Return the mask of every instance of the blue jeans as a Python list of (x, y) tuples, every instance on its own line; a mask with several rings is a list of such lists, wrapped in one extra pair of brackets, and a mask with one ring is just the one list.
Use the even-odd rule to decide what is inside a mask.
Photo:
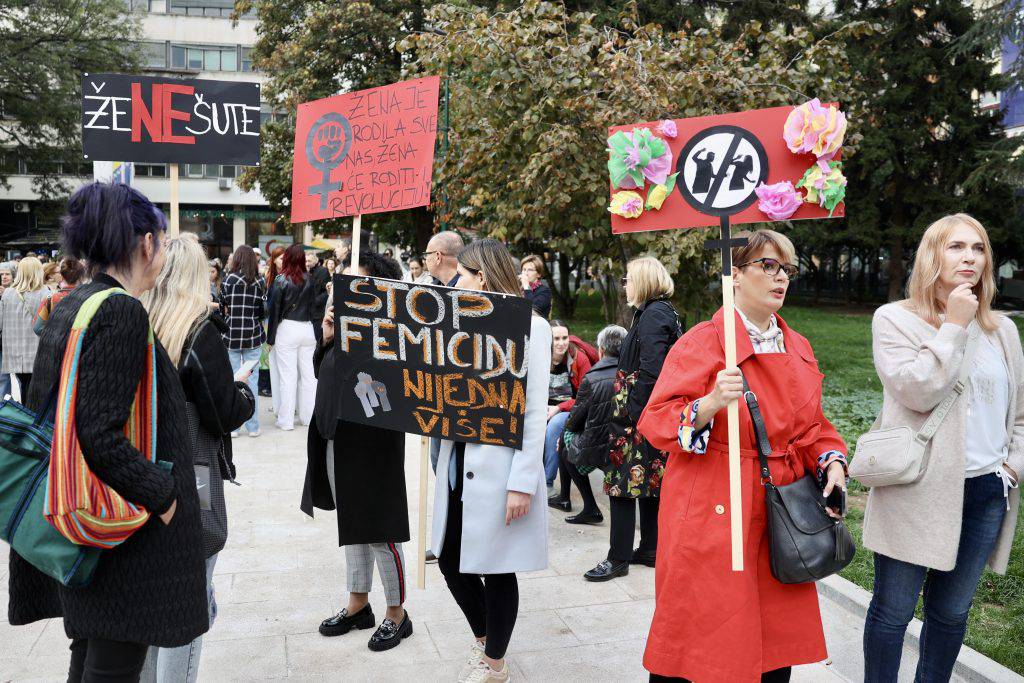
[(258, 393), (259, 367), (258, 362), (261, 355), (261, 347), (252, 349), (240, 350), (228, 350), (229, 357), (233, 371), (237, 371), (244, 362), (256, 360), (257, 364), (246, 381), (256, 400), (253, 416), (245, 423), (246, 430), (251, 433), (259, 430)]
[[(12, 393), (11, 375), (8, 373), (0, 374), (0, 399)], [(0, 363), (2, 363), (2, 354), (0, 354)]]
[(986, 562), (996, 543), (1006, 511), (1002, 482), (996, 473), (965, 480), (961, 536), (955, 567), (950, 571), (939, 571), (901, 561), (875, 553), (874, 593), (867, 614), (863, 641), (866, 683), (887, 683), (897, 681), (906, 629), (913, 616), (923, 586), (924, 625), (921, 636), (919, 660), (915, 679), (917, 683), (948, 682), (965, 635), (970, 607)]
[(549, 420), (547, 424), (544, 449), (544, 464), (547, 487), (552, 487), (558, 471), (559, 460), (558, 453), (558, 442), (565, 427), (570, 412), (561, 411)]
[[(151, 646), (148, 651), (145, 663), (140, 678), (140, 683), (193, 683), (197, 682), (203, 636), (201, 635), (189, 644), (174, 648), (160, 648)], [(206, 560), (206, 581), (210, 622), (211, 629), (217, 614), (217, 608), (214, 591), (213, 574), (217, 553)]]

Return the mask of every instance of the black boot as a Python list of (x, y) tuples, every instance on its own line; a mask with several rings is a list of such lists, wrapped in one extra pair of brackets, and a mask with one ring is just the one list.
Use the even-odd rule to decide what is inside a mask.
[(354, 629), (364, 629), (373, 628), (375, 621), (371, 606), (368, 604), (353, 615), (349, 615), (347, 609), (343, 609), (332, 617), (325, 620), (320, 624), (319, 631), (321, 635), (331, 637), (345, 634)]

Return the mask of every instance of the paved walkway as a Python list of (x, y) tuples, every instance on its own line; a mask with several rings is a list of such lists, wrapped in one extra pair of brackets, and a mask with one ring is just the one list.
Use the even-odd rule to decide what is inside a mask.
[[(337, 638), (322, 638), (317, 631), (319, 622), (339, 609), (345, 576), (343, 552), (337, 547), (334, 513), (321, 513), (312, 521), (298, 510), (305, 465), (305, 428), (286, 433), (275, 429), (263, 399), (260, 410), (265, 432), (258, 439), (240, 438), (235, 441), (235, 459), (243, 487), (227, 486), (231, 539), (218, 560), (215, 582), (220, 615), (204, 643), (199, 680), (212, 682), (274, 679), (356, 681), (454, 681), (472, 637), (435, 564), (427, 566), (426, 589), (409, 589), (407, 606), (416, 632), (399, 647), (386, 653), (373, 653), (365, 646), (371, 631), (361, 631)], [(607, 549), (608, 525), (582, 528), (564, 523), (560, 512), (551, 511), (549, 570), (520, 576), (521, 611), (508, 655), (514, 681), (646, 681), (641, 658), (653, 608), (653, 569), (635, 566), (627, 577), (597, 584), (584, 581), (580, 575), (602, 558)], [(68, 643), (59, 620), (14, 629), (2, 621), (0, 627), (0, 681), (62, 681), (67, 675)], [(416, 517), (418, 486), (419, 438), (408, 440), (407, 477), (413, 541), (405, 547), (411, 586), (415, 580)], [(845, 680), (824, 664), (798, 668), (793, 680), (829, 683)], [(0, 543), (0, 608), (7, 614), (7, 546)], [(384, 611), (383, 595), (377, 584), (370, 600), (379, 615)]]

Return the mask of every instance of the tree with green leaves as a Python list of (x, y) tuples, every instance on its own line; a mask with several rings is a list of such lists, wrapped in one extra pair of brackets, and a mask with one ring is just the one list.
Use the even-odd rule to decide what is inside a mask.
[(580, 279), (588, 269), (596, 274), (609, 312), (619, 300), (614, 284), (629, 258), (645, 253), (657, 255), (675, 275), (678, 289), (695, 313), (715, 304), (707, 286), (718, 266), (703, 246), (705, 231), (669, 231), (612, 236), (608, 212), (607, 127), (664, 118), (690, 117), (797, 103), (812, 97), (837, 98), (854, 90), (845, 57), (847, 40), (863, 26), (852, 23), (820, 38), (807, 28), (778, 26), (767, 31), (757, 22), (746, 25), (734, 40), (723, 38), (721, 24), (709, 29), (670, 32), (655, 24), (639, 25), (635, 3), (628, 6), (616, 28), (598, 24), (592, 12), (569, 13), (562, 3), (528, 0), (514, 10), (496, 13), (446, 4), (433, 7), (427, 15), (431, 30), (409, 36), (401, 46), (417, 55), (409, 67), (412, 74), (448, 73), (451, 96), (451, 150), (434, 174), (448, 189), (452, 224), (504, 240), (521, 251), (546, 252), (559, 263), (559, 278), (551, 283), (561, 313), (572, 315)]
[(866, 118), (859, 130), (864, 134), (856, 156), (848, 161), (846, 172), (854, 198), (848, 207), (847, 230), (851, 237), (877, 241), (888, 250), (889, 299), (900, 299), (913, 250), (924, 229), (934, 220), (949, 213), (968, 212), (989, 227), (995, 242), (1004, 242), (1020, 232), (1019, 202), (1005, 173), (1013, 164), (1017, 143), (1004, 137), (998, 109), (982, 109), (977, 93), (1002, 91), (1007, 81), (993, 70), (992, 58), (999, 44), (992, 38), (965, 43), (961, 38), (978, 33), (973, 7), (958, 0), (939, 0), (934, 2), (858, 0), (838, 6), (845, 18), (880, 23), (885, 29), (849, 46), (851, 63), (864, 80)]
[(7, 188), (10, 174), (16, 171), (18, 160), (22, 161), (33, 175), (33, 188), (46, 201), (58, 199), (69, 191), (69, 185), (59, 172), (60, 164), (82, 166), (81, 133), (81, 74), (89, 72), (110, 72), (129, 73), (137, 70), (136, 45), (131, 41), (137, 34), (137, 19), (128, 12), (125, 3), (105, 0), (4, 0), (0, 18), (0, 184)]

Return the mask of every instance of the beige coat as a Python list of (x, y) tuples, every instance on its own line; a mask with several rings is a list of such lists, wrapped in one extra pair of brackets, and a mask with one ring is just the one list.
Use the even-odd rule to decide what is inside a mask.
[[(961, 531), (965, 462), (966, 400), (958, 400), (931, 441), (922, 478), (913, 484), (872, 488), (869, 495), (864, 525), (864, 545), (871, 550), (899, 560), (944, 571), (954, 569)], [(968, 335), (967, 330), (955, 324), (945, 323), (937, 330), (899, 303), (883, 305), (875, 312), (872, 325), (874, 363), (884, 389), (880, 428), (908, 425), (917, 430), (952, 387), (959, 372)], [(1007, 419), (1009, 442), (1007, 465), (1019, 474), (1024, 474), (1024, 399), (1024, 356), (1017, 328), (1011, 320), (1000, 315), (1000, 324), (992, 339), (1002, 351), (1010, 374), (1009, 409)], [(987, 563), (995, 572), (1005, 573), (1013, 540), (1020, 498), (1019, 490), (1010, 491), (1009, 506), (996, 545)]]

